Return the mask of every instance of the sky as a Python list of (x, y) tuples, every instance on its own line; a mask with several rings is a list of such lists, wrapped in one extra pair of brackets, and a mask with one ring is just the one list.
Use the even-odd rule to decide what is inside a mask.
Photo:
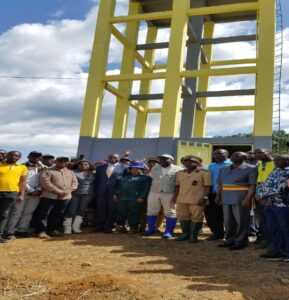
[[(97, 16), (98, 0), (1, 0), (0, 6), (0, 148), (21, 150), (25, 155), (31, 150), (39, 150), (45, 153), (74, 156), (77, 150), (81, 113), (86, 85), (87, 73)], [(217, 135), (228, 135), (240, 132), (249, 132), (252, 125), (252, 114), (245, 112), (240, 113), (225, 113), (220, 119), (220, 114), (216, 113), (208, 116), (208, 136)], [(215, 47), (214, 54), (215, 59), (245, 57), (253, 57), (255, 52), (255, 45), (251, 43), (239, 43), (224, 47), (224, 45)], [(255, 79), (251, 76), (232, 77), (228, 79), (218, 78), (210, 82), (210, 90), (248, 88), (253, 87)], [(289, 55), (285, 50), (283, 69), (282, 110), (282, 127), (289, 131), (289, 75), (288, 71)], [(107, 137), (111, 136), (114, 98), (107, 94), (104, 100), (104, 108), (102, 113), (101, 136)], [(256, 25), (251, 22), (247, 22), (236, 26), (218, 25), (216, 29), (216, 36), (253, 33)], [(122, 48), (116, 41), (112, 40), (109, 58), (109, 71), (114, 74), (119, 65)], [(289, 48), (289, 1), (283, 0), (284, 24), (284, 50)], [(151, 116), (147, 135), (151, 137), (156, 136), (159, 121), (156, 116)], [(126, 0), (118, 0), (116, 14), (125, 14), (127, 9)], [(153, 85), (153, 91), (160, 92), (163, 88), (163, 81), (155, 81)], [(156, 59), (160, 62), (166, 61), (166, 51), (159, 51)], [(164, 29), (158, 36), (158, 41), (167, 41), (167, 33)], [(228, 99), (219, 99), (218, 103), (209, 101), (209, 105), (223, 105)], [(134, 121), (135, 114), (131, 111), (129, 123), (131, 128)], [(244, 105), (251, 104), (252, 99), (245, 98)], [(132, 136), (132, 130), (128, 129), (128, 136)], [(143, 42), (143, 33), (138, 42)], [(146, 29), (143, 25), (142, 30), (144, 34)], [(137, 84), (133, 88), (137, 92)], [(161, 103), (155, 102), (156, 107)], [(28, 77), (27, 79), (14, 77)]]

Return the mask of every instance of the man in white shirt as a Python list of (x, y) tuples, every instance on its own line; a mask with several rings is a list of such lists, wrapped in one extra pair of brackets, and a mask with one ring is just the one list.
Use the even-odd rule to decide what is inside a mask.
[(147, 236), (153, 235), (156, 231), (156, 222), (157, 218), (162, 206), (166, 220), (166, 228), (163, 234), (163, 238), (169, 239), (173, 236), (173, 232), (176, 225), (176, 213), (175, 204), (173, 198), (175, 192), (176, 182), (176, 173), (181, 170), (181, 168), (173, 164), (174, 158), (171, 154), (164, 154), (159, 157), (159, 164), (156, 164), (151, 170), (150, 175), (152, 178), (152, 183), (150, 191), (148, 198), (147, 219), (147, 223), (148, 227), (144, 234)]

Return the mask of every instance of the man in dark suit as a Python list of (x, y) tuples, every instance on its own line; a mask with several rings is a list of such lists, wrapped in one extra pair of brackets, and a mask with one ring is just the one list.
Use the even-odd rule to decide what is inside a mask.
[(114, 212), (113, 189), (115, 183), (117, 178), (114, 174), (118, 171), (119, 161), (119, 154), (111, 154), (105, 164), (101, 165), (96, 168), (94, 188), (95, 192), (95, 198), (96, 220), (96, 230), (99, 232), (111, 233), (113, 228), (115, 219)]

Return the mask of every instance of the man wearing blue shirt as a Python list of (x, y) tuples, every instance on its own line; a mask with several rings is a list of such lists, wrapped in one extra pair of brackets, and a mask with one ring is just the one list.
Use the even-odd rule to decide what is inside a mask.
[(256, 186), (257, 176), (257, 168), (246, 163), (247, 155), (242, 152), (236, 152), (231, 155), (232, 165), (224, 168), (220, 172), (218, 178), (218, 198), (222, 201), (223, 205), (224, 220), (226, 235), (225, 243), (219, 246), (228, 247), (232, 250), (237, 250), (242, 249), (248, 245), (248, 237), (250, 217), (250, 210), (252, 203), (252, 199), (254, 195)]
[(218, 177), (221, 169), (227, 166), (231, 166), (231, 162), (228, 158), (228, 151), (224, 149), (219, 149), (213, 152), (213, 156), (214, 162), (210, 164), (208, 168), (211, 175), (211, 179), (212, 185), (211, 190), (209, 196), (209, 202), (205, 209), (205, 213), (207, 224), (213, 234), (207, 239), (211, 241), (215, 240), (223, 239), (224, 235), (223, 214), (223, 209), (221, 204), (216, 202), (216, 196), (218, 188)]

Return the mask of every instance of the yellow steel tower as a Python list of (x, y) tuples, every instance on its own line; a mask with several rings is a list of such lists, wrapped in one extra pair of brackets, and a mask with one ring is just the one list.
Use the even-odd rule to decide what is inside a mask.
[[(97, 23), (80, 133), (79, 153), (94, 159), (99, 158), (111, 151), (121, 151), (132, 147), (136, 156), (153, 155), (163, 152), (175, 153), (177, 140), (202, 141), (218, 144), (248, 144), (260, 147), (270, 148), (272, 141), (272, 108), (274, 72), (275, 0), (129, 0), (129, 12), (127, 16), (115, 16), (116, 0), (100, 0)], [(226, 112), (228, 111), (254, 111), (254, 122), (253, 137), (241, 140), (232, 138), (223, 139), (204, 138), (207, 112)], [(217, 44), (227, 44), (236, 42), (249, 42), (256, 43), (256, 57), (225, 60), (213, 60), (212, 47)], [(235, 76), (248, 74), (256, 76), (255, 87), (250, 89), (218, 91), (208, 90), (210, 78)], [(99, 139), (100, 116), (103, 104), (103, 97), (105, 89), (116, 97), (116, 106), (111, 139)], [(232, 22), (234, 27), (246, 20), (256, 21), (256, 30), (255, 34), (214, 37), (215, 24)], [(107, 65), (110, 42), (112, 35), (124, 46), (120, 71), (119, 75), (108, 75)], [(160, 114), (159, 138), (145, 138), (149, 114)], [(137, 112), (133, 138), (127, 139), (128, 115), (130, 106)], [(214, 107), (206, 105), (210, 97), (234, 97), (234, 101), (227, 101), (231, 105)], [(168, 49), (167, 62), (160, 65), (155, 62), (154, 55), (157, 49)], [(138, 43), (142, 21), (146, 21), (148, 27), (145, 45)], [(151, 88), (153, 80), (164, 79), (164, 90), (153, 94)], [(166, 42), (157, 42), (157, 32), (163, 28), (168, 28), (168, 38)], [(252, 105), (242, 105), (242, 96), (255, 97)], [(135, 80), (140, 82), (139, 93), (132, 93), (132, 85)], [(163, 105), (159, 108), (151, 107), (152, 100), (161, 100)], [(117, 24), (124, 24), (126, 29), (123, 33), (117, 28)], [(136, 62), (142, 66), (142, 73), (135, 71)]]

